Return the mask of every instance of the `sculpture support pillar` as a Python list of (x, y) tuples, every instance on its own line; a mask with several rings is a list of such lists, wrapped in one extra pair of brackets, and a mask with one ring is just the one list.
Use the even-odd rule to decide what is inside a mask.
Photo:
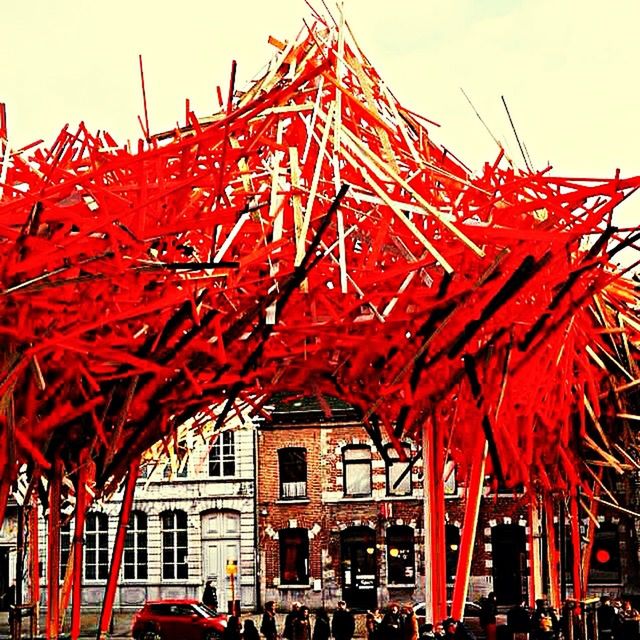
[(475, 447), (469, 475), (464, 520), (461, 534), (460, 547), (453, 593), (451, 612), (451, 616), (456, 619), (462, 619), (468, 590), (472, 557), (476, 534), (478, 518), (484, 482), (486, 459), (488, 451), (488, 444), (485, 438), (481, 437)]

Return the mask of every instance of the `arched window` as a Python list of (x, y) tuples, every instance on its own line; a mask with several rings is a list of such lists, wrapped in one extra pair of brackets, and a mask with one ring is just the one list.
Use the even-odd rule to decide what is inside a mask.
[(209, 477), (231, 477), (236, 475), (235, 433), (232, 431), (225, 431), (217, 434), (209, 452)]
[(307, 452), (305, 448), (297, 447), (289, 447), (278, 450), (280, 489), (280, 498), (285, 499), (290, 499), (303, 498), (307, 496)]
[(109, 571), (108, 526), (108, 517), (105, 513), (89, 512), (86, 517), (85, 530), (85, 579), (90, 580), (100, 580), (107, 579)]
[(281, 529), (279, 533), (280, 555), (280, 578), (281, 584), (290, 585), (307, 584), (309, 580), (309, 535), (307, 529), (297, 528)]
[(415, 556), (414, 529), (406, 525), (395, 525), (387, 528), (386, 533), (387, 561), (387, 573), (388, 583), (392, 585), (415, 585)]
[(372, 492), (371, 469), (371, 450), (369, 446), (363, 445), (350, 445), (343, 448), (344, 495), (347, 496), (359, 497), (370, 496)]
[(188, 548), (187, 525), (187, 514), (182, 511), (166, 511), (161, 514), (162, 534), (162, 574), (164, 579), (184, 579), (188, 578), (188, 567), (187, 560)]
[(125, 541), (123, 562), (124, 570), (124, 578), (128, 580), (141, 580), (147, 578), (147, 516), (144, 512), (138, 511), (133, 511), (130, 516)]
[(393, 444), (389, 444), (385, 446), (385, 450), (388, 461), (386, 469), (387, 489), (388, 496), (404, 496), (411, 495), (412, 489), (411, 452), (409, 444), (403, 443), (402, 448), (406, 459), (402, 460)]

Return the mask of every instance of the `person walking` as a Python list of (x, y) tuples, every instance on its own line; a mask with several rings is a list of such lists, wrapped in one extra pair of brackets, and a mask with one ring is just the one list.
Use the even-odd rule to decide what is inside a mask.
[(215, 611), (217, 611), (218, 605), (218, 601), (216, 589), (212, 584), (212, 580), (207, 580), (205, 586), (202, 598), (202, 603), (210, 608)]
[(408, 605), (404, 607), (403, 632), (403, 636), (404, 640), (418, 640), (419, 636), (419, 631), (418, 622), (412, 606)]
[(222, 636), (222, 640), (242, 640), (242, 627), (238, 616), (232, 615), (227, 618), (227, 625), (224, 631)]
[(294, 601), (292, 604), (292, 608), (285, 618), (283, 631), (282, 633), (282, 637), (288, 640), (293, 640), (293, 629), (295, 620), (298, 616), (301, 603)]
[(485, 634), (486, 640), (496, 640), (496, 631), (497, 609), (495, 594), (492, 590), (485, 599), (483, 599), (481, 603), (481, 609), (479, 619), (480, 624)]
[(529, 612), (525, 606), (525, 602), (522, 598), (519, 603), (508, 610), (507, 615), (507, 627), (513, 640), (528, 640), (531, 626), (531, 620)]
[(309, 616), (309, 608), (306, 606), (302, 606), (299, 611), (298, 615), (293, 623), (293, 636), (292, 640), (311, 640), (312, 636), (311, 631), (311, 622)]
[(265, 604), (263, 616), (260, 628), (260, 631), (266, 640), (277, 640), (278, 635), (275, 614), (275, 601), (269, 601)]
[(380, 637), (386, 640), (402, 640), (403, 636), (403, 631), (402, 620), (399, 607), (397, 603), (392, 603), (385, 614), (380, 625)]
[(242, 635), (242, 640), (260, 640), (259, 634), (254, 622), (251, 618), (246, 618), (244, 622), (243, 630)]
[(331, 630), (335, 640), (352, 640), (355, 630), (355, 619), (353, 613), (346, 608), (346, 602), (342, 600), (338, 602), (338, 606), (333, 615), (331, 626)]
[(327, 612), (325, 608), (321, 608), (317, 610), (315, 617), (315, 622), (313, 631), (312, 640), (329, 640), (331, 635), (330, 620)]
[(597, 609), (596, 612), (598, 635), (599, 640), (613, 640), (615, 634), (616, 634), (619, 621), (615, 608), (612, 606), (610, 598), (607, 594), (600, 597), (600, 605)]

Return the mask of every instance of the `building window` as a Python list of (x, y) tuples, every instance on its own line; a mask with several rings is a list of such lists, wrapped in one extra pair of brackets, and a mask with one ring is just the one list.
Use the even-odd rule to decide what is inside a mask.
[(182, 511), (168, 511), (161, 514), (162, 532), (162, 574), (164, 579), (184, 579), (188, 578), (187, 554), (188, 549), (187, 526), (187, 514)]
[(284, 499), (303, 498), (307, 496), (307, 467), (306, 448), (290, 447), (278, 450), (280, 486), (280, 497)]
[(108, 528), (108, 517), (105, 513), (89, 512), (86, 517), (85, 532), (85, 578), (88, 580), (100, 580), (107, 579), (109, 571)]
[(66, 570), (68, 564), (71, 551), (71, 538), (72, 540), (71, 526), (71, 522), (67, 522), (61, 526), (60, 531), (60, 579), (63, 580), (65, 576)]
[(209, 477), (226, 477), (235, 476), (236, 472), (235, 447), (235, 435), (233, 431), (225, 431), (218, 434), (209, 451)]
[(385, 448), (388, 463), (386, 468), (387, 488), (387, 494), (391, 496), (404, 496), (411, 495), (412, 491), (411, 472), (411, 454), (410, 445), (403, 443), (402, 448), (406, 459), (402, 460), (393, 444), (388, 444)]
[[(618, 529), (617, 525), (605, 522), (600, 525), (594, 532), (594, 539), (591, 556), (589, 579), (591, 583), (612, 584), (618, 584), (621, 579), (620, 552), (620, 542)], [(571, 563), (570, 559), (567, 564)]]
[(280, 552), (280, 578), (281, 584), (291, 585), (308, 584), (309, 576), (309, 538), (307, 529), (297, 528), (282, 529), (279, 534)]
[(141, 580), (147, 578), (147, 515), (143, 512), (137, 511), (133, 511), (130, 516), (125, 539), (124, 556), (123, 560), (124, 568), (124, 578), (128, 580)]
[(371, 452), (370, 447), (354, 445), (345, 447), (343, 451), (344, 487), (344, 493), (348, 496), (370, 496), (372, 483), (371, 480)]
[(389, 527), (386, 532), (387, 556), (387, 569), (388, 583), (391, 585), (415, 585), (415, 559), (414, 532), (413, 528), (403, 525)]

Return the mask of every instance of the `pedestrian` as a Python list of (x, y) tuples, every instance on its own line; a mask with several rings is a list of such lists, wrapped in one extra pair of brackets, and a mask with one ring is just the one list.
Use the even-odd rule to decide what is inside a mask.
[(224, 631), (222, 636), (222, 640), (242, 640), (242, 627), (238, 616), (232, 615), (227, 618), (227, 625)]
[(531, 617), (531, 630), (530, 635), (533, 640), (553, 640), (558, 626), (558, 620), (552, 608), (548, 607), (545, 598), (540, 598), (535, 601), (535, 609)]
[(367, 634), (367, 640), (378, 640), (379, 634), (379, 623), (376, 617), (375, 613), (369, 611), (366, 615), (365, 625), (365, 629)]
[(481, 626), (485, 634), (486, 640), (496, 640), (496, 631), (497, 609), (495, 594), (492, 590), (486, 598), (482, 598), (479, 620)]
[(260, 640), (259, 634), (257, 629), (253, 620), (249, 618), (244, 620), (244, 624), (242, 636), (242, 640)]
[(278, 635), (275, 614), (275, 601), (269, 601), (265, 603), (264, 612), (261, 624), (260, 631), (266, 640), (277, 640)]
[(293, 630), (294, 622), (298, 615), (301, 604), (295, 600), (292, 604), (292, 608), (285, 618), (283, 631), (282, 633), (282, 637), (288, 640), (293, 640)]
[(212, 580), (207, 580), (205, 586), (202, 598), (202, 603), (214, 611), (217, 611), (218, 605), (218, 601), (216, 589), (212, 584)]
[(507, 613), (507, 626), (513, 640), (528, 640), (531, 626), (531, 618), (528, 610), (525, 605), (525, 602), (522, 598), (519, 603), (509, 609)]
[(403, 633), (404, 640), (418, 640), (418, 622), (413, 609), (410, 605), (404, 606)]
[(306, 606), (301, 606), (299, 610), (298, 615), (293, 622), (293, 636), (292, 640), (312, 640), (311, 627), (311, 622), (309, 616), (309, 608)]
[(443, 640), (476, 640), (474, 634), (466, 628), (463, 622), (451, 618), (449, 618), (443, 622), (444, 633)]
[(380, 624), (380, 637), (386, 640), (402, 640), (403, 634), (402, 621), (399, 607), (397, 603), (391, 603)]
[(325, 608), (321, 608), (316, 611), (312, 640), (329, 640), (331, 635), (330, 620), (327, 612)]
[(347, 609), (345, 600), (340, 600), (338, 603), (338, 607), (334, 612), (332, 620), (331, 629), (335, 640), (351, 640), (355, 632), (355, 619), (353, 613)]
[(612, 640), (618, 629), (618, 617), (614, 607), (612, 606), (610, 598), (607, 594), (600, 597), (600, 605), (597, 609), (596, 612), (598, 635), (599, 640)]

